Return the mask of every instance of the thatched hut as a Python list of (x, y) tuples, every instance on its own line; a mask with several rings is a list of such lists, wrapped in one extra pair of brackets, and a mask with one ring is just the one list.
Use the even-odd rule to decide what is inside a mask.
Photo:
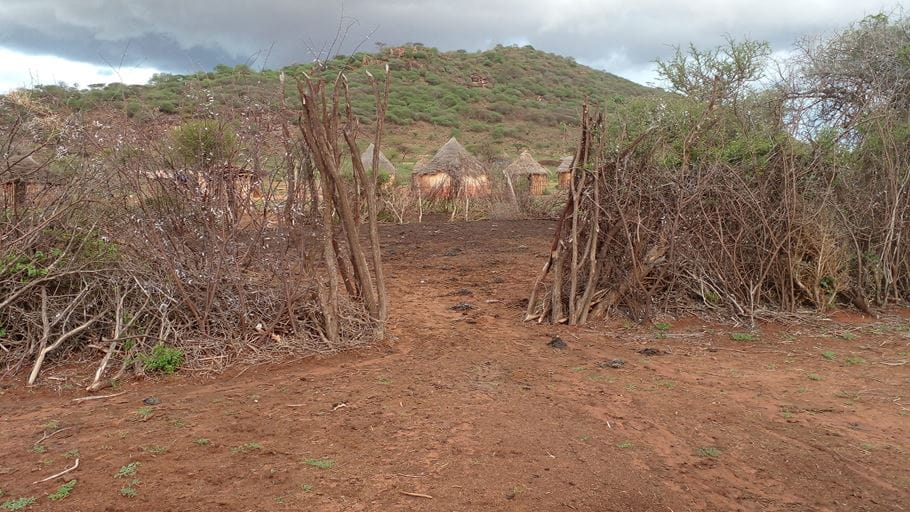
[(515, 160), (506, 167), (503, 171), (509, 178), (513, 184), (521, 180), (526, 180), (527, 182), (530, 195), (537, 196), (543, 195), (548, 183), (549, 175), (546, 169), (535, 160), (526, 149)]
[(571, 183), (572, 169), (574, 158), (573, 156), (565, 156), (561, 161), (557, 169), (558, 188), (564, 189), (569, 187)]
[(13, 157), (7, 162), (0, 162), (0, 204), (0, 208), (6, 209), (11, 208), (17, 214), (41, 197), (47, 195), (50, 190), (62, 184), (62, 179), (49, 171), (46, 164), (42, 165), (31, 156), (25, 157)]
[(437, 152), (430, 160), (415, 167), (413, 173), (412, 185), (423, 198), (482, 197), (490, 194), (490, 181), (484, 166), (461, 145), (453, 136)]
[(201, 170), (189, 170), (185, 169), (173, 170), (157, 170), (144, 172), (143, 176), (150, 184), (155, 183), (166, 190), (171, 189), (184, 190), (187, 196), (212, 197), (224, 195), (230, 203), (239, 204), (261, 196), (257, 175), (251, 170), (229, 165)]
[[(391, 176), (394, 176), (396, 172), (396, 168), (388, 158), (384, 154), (380, 149), (379, 156), (379, 168), (380, 172), (385, 173)], [(368, 171), (372, 168), (374, 144), (370, 143), (368, 147), (361, 153), (360, 157), (363, 167)]]
[[(397, 175), (397, 170), (393, 163), (384, 154), (380, 149), (379, 156), (379, 166), (380, 180), (379, 178), (380, 187), (384, 189), (394, 186)], [(372, 168), (373, 155), (374, 149), (374, 144), (370, 143), (368, 147), (360, 154), (361, 163), (368, 174)]]

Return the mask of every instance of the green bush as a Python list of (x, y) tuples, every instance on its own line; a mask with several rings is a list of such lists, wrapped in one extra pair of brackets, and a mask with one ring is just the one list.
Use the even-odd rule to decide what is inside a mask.
[(166, 374), (173, 374), (182, 365), (184, 358), (184, 354), (182, 350), (178, 348), (160, 344), (153, 347), (151, 353), (142, 357), (143, 366), (147, 371), (158, 372), (162, 372)]
[(183, 164), (189, 166), (204, 166), (227, 160), (236, 152), (238, 143), (236, 135), (230, 126), (213, 120), (196, 120), (188, 122), (174, 130), (171, 138), (176, 158)]
[(126, 111), (128, 117), (133, 118), (136, 114), (140, 112), (141, 108), (141, 104), (135, 101), (131, 101), (127, 103)]
[(172, 101), (167, 100), (163, 100), (156, 103), (155, 105), (160, 112), (167, 114), (176, 114), (178, 111), (178, 107), (176, 103)]

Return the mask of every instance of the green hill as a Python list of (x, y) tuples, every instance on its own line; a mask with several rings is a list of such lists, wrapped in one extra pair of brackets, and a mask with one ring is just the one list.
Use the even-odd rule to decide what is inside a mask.
[[(102, 109), (125, 109), (134, 119), (177, 122), (200, 113), (200, 106), (209, 102), (217, 108), (261, 105), (273, 108), (279, 104), (279, 72), (293, 78), (302, 74), (332, 76), (343, 70), (349, 79), (355, 110), (369, 124), (373, 115), (372, 93), (364, 69), (379, 77), (387, 64), (393, 74), (387, 121), (386, 152), (392, 160), (410, 162), (436, 148), (454, 134), (471, 150), (486, 158), (515, 154), (519, 148), (528, 147), (540, 158), (557, 158), (575, 144), (575, 127), (583, 101), (604, 102), (620, 97), (650, 94), (653, 90), (622, 78), (578, 64), (574, 60), (526, 47), (498, 47), (485, 52), (443, 52), (416, 43), (403, 46), (383, 48), (380, 52), (338, 56), (324, 63), (292, 65), (279, 70), (252, 71), (248, 66), (217, 66), (211, 71), (187, 75), (157, 74), (148, 85), (92, 85), (82, 89), (55, 85), (37, 87), (37, 91), (58, 107), (90, 111)], [(294, 102), (293, 80), (288, 80), (289, 98)]]

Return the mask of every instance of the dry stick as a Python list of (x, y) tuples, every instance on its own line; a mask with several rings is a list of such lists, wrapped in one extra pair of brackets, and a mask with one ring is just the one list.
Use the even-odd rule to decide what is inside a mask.
[(73, 399), (72, 401), (77, 403), (87, 401), (104, 399), (119, 396), (124, 394), (128, 391), (123, 391), (118, 393), (107, 395), (103, 395), (84, 397)]
[[(319, 96), (323, 107), (323, 116), (319, 117), (314, 111), (316, 106), (316, 88), (308, 81), (310, 93), (308, 97), (303, 97), (305, 118), (300, 127), (301, 131), (315, 130), (317, 134), (306, 139), (313, 152), (323, 151), (324, 155), (320, 174), (327, 174), (332, 187), (324, 190), (326, 196), (335, 194), (336, 209), (342, 222), (343, 231), (347, 241), (354, 272), (360, 287), (364, 304), (374, 317), (378, 316), (378, 307), (372, 287), (372, 278), (359, 237), (359, 230), (353, 215), (344, 180), (339, 175), (336, 155), (338, 155), (337, 138), (341, 130), (337, 127), (339, 95), (341, 75), (339, 75), (332, 99), (332, 117), (327, 118), (327, 100), (323, 95)], [(301, 84), (297, 83), (302, 95), (307, 96)]]
[(36, 446), (40, 444), (47, 439), (55, 435), (60, 432), (71, 429), (73, 427), (65, 427), (57, 430), (49, 434), (45, 433), (42, 437), (42, 438), (35, 442), (33, 446)]
[[(587, 177), (585, 173), (578, 176), (579, 161), (582, 168), (587, 164), (587, 148), (589, 137), (589, 121), (587, 111), (587, 104), (584, 104), (582, 113), (581, 142), (578, 147), (575, 154), (571, 186), (572, 202), (573, 206), (571, 244), (571, 262), (568, 313), (569, 323), (574, 324), (575, 316), (576, 298), (578, 282), (578, 223), (579, 205), (582, 188)], [(561, 299), (558, 292), (562, 287), (561, 279), (556, 279), (557, 275), (554, 275), (553, 304), (553, 323), (557, 322), (561, 312)], [(557, 274), (561, 273), (561, 269), (557, 269)]]
[(96, 372), (93, 381), (86, 389), (88, 391), (97, 391), (101, 386), (101, 379), (112, 356), (117, 349), (117, 342), (112, 340)]
[[(346, 82), (345, 83), (345, 98), (348, 105), (348, 128), (344, 130), (343, 134), (350, 151), (354, 170), (358, 180), (364, 184), (368, 211), (369, 237), (371, 246), (371, 257), (375, 276), (376, 294), (376, 318), (379, 324), (379, 337), (384, 333), (384, 324), (388, 315), (387, 294), (384, 271), (382, 266), (380, 240), (378, 224), (377, 189), (378, 184), (380, 145), (390, 80), (389, 71), (386, 67), (385, 87), (382, 94), (373, 75), (367, 72), (373, 86), (377, 111), (377, 121), (374, 134), (371, 173), (368, 180), (362, 161), (358, 156), (355, 135), (357, 124), (352, 110)], [(365, 286), (372, 286), (372, 283), (364, 283)]]
[(433, 499), (433, 497), (429, 495), (417, 493), (405, 492), (406, 491), (401, 491), (400, 490), (401, 494), (414, 497), (424, 498), (429, 499)]
[(54, 479), (72, 471), (76, 469), (79, 465), (79, 461), (78, 457), (75, 461), (73, 466), (62, 471), (58, 473), (38, 481), (33, 482), (32, 485), (42, 483)]
[(375, 130), (374, 149), (372, 165), (372, 179), (368, 206), (370, 210), (370, 237), (377, 292), (379, 319), (381, 323), (381, 336), (384, 331), (384, 324), (388, 317), (388, 296), (384, 271), (381, 258), (380, 237), (378, 223), (378, 209), (375, 203), (377, 194), (379, 157), (386, 111), (390, 92), (391, 76), (388, 63), (385, 68), (386, 73), (384, 87), (381, 95), (378, 87), (374, 87), (377, 109), (377, 124)]
[(28, 385), (33, 385), (38, 375), (47, 354), (60, 346), (65, 341), (69, 338), (80, 333), (88, 328), (103, 316), (103, 312), (98, 314), (77, 327), (63, 334), (52, 344), (42, 349), (38, 356), (28, 379)]

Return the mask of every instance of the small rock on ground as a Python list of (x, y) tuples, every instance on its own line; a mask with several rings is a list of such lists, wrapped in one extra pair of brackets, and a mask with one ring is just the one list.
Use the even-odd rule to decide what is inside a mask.
[(565, 341), (564, 341), (559, 337), (554, 337), (547, 345), (552, 348), (559, 349), (563, 349), (567, 348), (567, 345)]

